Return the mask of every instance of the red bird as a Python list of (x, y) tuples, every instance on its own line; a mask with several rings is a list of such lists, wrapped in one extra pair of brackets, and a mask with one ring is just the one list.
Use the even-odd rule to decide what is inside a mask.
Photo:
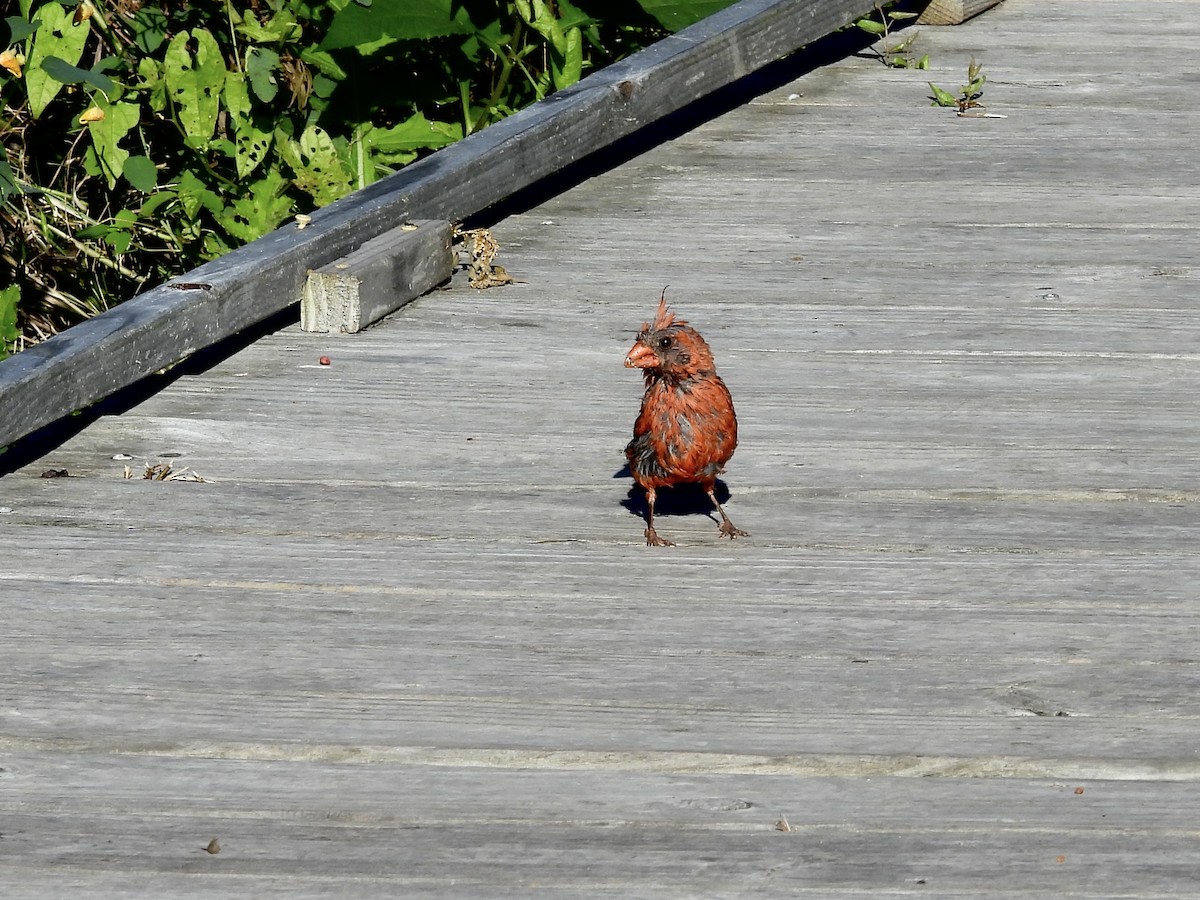
[(647, 492), (648, 514), (645, 532), (647, 546), (674, 546), (658, 535), (653, 524), (657, 488), (686, 483), (699, 483), (720, 516), (719, 534), (732, 539), (749, 533), (735, 527), (715, 497), (715, 480), (733, 454), (737, 443), (737, 422), (730, 392), (716, 371), (711, 351), (701, 335), (669, 310), (663, 293), (654, 323), (644, 323), (623, 364), (628, 368), (642, 368), (646, 387), (640, 412), (634, 427), (634, 436), (625, 451), (634, 481)]

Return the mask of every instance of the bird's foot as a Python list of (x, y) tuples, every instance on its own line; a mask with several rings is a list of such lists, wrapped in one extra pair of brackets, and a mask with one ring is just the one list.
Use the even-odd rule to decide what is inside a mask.
[(732, 540), (740, 536), (750, 536), (750, 532), (737, 528), (729, 519), (725, 519), (719, 526), (719, 536), (729, 537)]
[(645, 530), (646, 546), (675, 546), (674, 542), (661, 538), (657, 533), (653, 527), (649, 527)]

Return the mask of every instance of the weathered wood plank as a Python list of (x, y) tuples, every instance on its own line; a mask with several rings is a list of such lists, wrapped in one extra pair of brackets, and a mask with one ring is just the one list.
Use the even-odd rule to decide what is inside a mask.
[(931, 0), (918, 17), (918, 24), (931, 25), (957, 25), (997, 5), (1001, 0)]
[(300, 302), (300, 326), (303, 331), (317, 332), (356, 333), (451, 278), (455, 267), (455, 259), (452, 247), (452, 224), (443, 220), (415, 220), (367, 241), (357, 250), (341, 259), (308, 273)]
[[(82, 886), (91, 897), (144, 894), (216, 897), (330, 894), (352, 887), (355, 896), (526, 897), (532, 892), (557, 896), (875, 896), (921, 892), (948, 895), (993, 896), (1101, 893), (1134, 898), (1188, 894), (1196, 794), (1171, 784), (1071, 781), (808, 777), (641, 771), (585, 771), (546, 763), (535, 768), (312, 763), (82, 754), (74, 759), (28, 752), (12, 754), (8, 782), (27, 802), (0, 799), (7, 827), (0, 880), (24, 896), (52, 896), (66, 884)], [(221, 842), (219, 856), (202, 852), (213, 837)], [(775, 830), (784, 817), (793, 831)]]
[[(1200, 616), (1196, 320), (1200, 116), (1174, 64), (1200, 36), (1198, 4), (1012, 0), (959, 28), (925, 31), (942, 82), (985, 53), (1004, 131), (926, 108), (923, 76), (850, 59), (804, 78), (491, 228), (519, 284), (480, 293), (455, 282), (342, 345), (287, 327), (206, 371), (191, 371), (132, 411), (101, 419), (41, 461), (0, 480), (0, 646), (7, 676), (0, 712), (0, 889), (19, 896), (107, 895), (620, 896), (1186, 896), (1193, 892), (1200, 708), (1194, 639)], [(754, 537), (722, 543), (711, 520), (683, 503), (660, 524), (681, 546), (648, 553), (620, 466), (642, 385), (619, 361), (666, 283), (670, 300), (707, 335), (738, 404), (742, 443), (727, 473), (731, 513)], [(197, 467), (213, 484), (123, 482), (121, 452)], [(40, 479), (40, 470), (61, 465), (80, 477)], [(1145, 66), (1119, 64), (1130, 46)]]
[(527, 109), (313, 214), (303, 230), (292, 224), (187, 274), (181, 282), (206, 285), (202, 290), (180, 290), (169, 284), (152, 290), (0, 363), (0, 447), (273, 315), (298, 301), (308, 269), (321, 268), (403, 221), (421, 217), (459, 221), (829, 33), (872, 8), (872, 0), (744, 0)]

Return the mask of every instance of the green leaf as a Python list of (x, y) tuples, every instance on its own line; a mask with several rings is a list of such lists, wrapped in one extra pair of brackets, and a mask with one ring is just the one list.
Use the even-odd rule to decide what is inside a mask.
[(159, 4), (143, 4), (128, 22), (133, 33), (135, 45), (145, 54), (151, 54), (165, 41), (169, 28), (167, 16)]
[(644, 11), (656, 19), (663, 27), (672, 32), (677, 31), (731, 5), (734, 0), (637, 0)]
[(236, 239), (247, 243), (273, 230), (292, 214), (292, 203), (284, 194), (287, 182), (278, 171), (271, 170), (262, 178), (256, 180), (249, 187), (249, 196), (240, 198), (220, 215), (218, 220), (223, 229)]
[(887, 32), (886, 26), (876, 21), (869, 19), (860, 19), (854, 23), (861, 30), (873, 34), (882, 35)]
[(310, 125), (297, 140), (287, 140), (278, 144), (283, 161), (293, 170), (293, 186), (310, 195), (318, 206), (324, 206), (352, 191), (352, 175), (349, 168), (342, 160), (333, 141), (327, 133), (318, 127)]
[(912, 19), (917, 18), (920, 14), (913, 12), (889, 11), (887, 14), (888, 18), (895, 21)]
[(86, 240), (101, 238), (108, 234), (111, 230), (112, 226), (108, 224), (97, 224), (75, 231), (74, 235), (77, 239)]
[(385, 165), (405, 164), (414, 160), (420, 150), (437, 149), (455, 142), (462, 138), (462, 126), (428, 121), (422, 113), (417, 113), (404, 122), (386, 129), (368, 126), (362, 131), (361, 140), (374, 162)]
[(76, 26), (71, 23), (71, 16), (58, 3), (48, 2), (37, 10), (42, 22), (31, 39), (26, 68), (25, 77), (30, 113), (36, 120), (64, 87), (63, 82), (44, 68), (44, 62), (53, 57), (71, 66), (77, 65), (81, 58), (90, 29), (88, 19)]
[(119, 254), (127, 252), (132, 243), (133, 237), (133, 231), (138, 217), (132, 210), (120, 210), (111, 222), (101, 223), (76, 231), (74, 237), (81, 240), (102, 240), (113, 248)]
[(246, 73), (251, 89), (259, 100), (268, 104), (275, 98), (279, 89), (276, 73), (280, 66), (280, 56), (275, 51), (260, 47), (251, 47), (247, 54), (246, 61)]
[(952, 107), (957, 106), (957, 100), (954, 95), (932, 83), (928, 83), (932, 93), (933, 105), (943, 107)]
[(167, 109), (167, 89), (162, 66), (155, 60), (147, 57), (139, 60), (137, 72), (141, 82), (135, 87), (147, 95), (147, 101), (152, 111), (160, 113)]
[(0, 157), (0, 203), (4, 202), (12, 196), (25, 192), (23, 186), (18, 182), (14, 173), (9, 163)]
[(122, 173), (131, 186), (144, 193), (151, 193), (157, 188), (157, 170), (153, 161), (144, 155), (131, 156), (126, 160)]
[(10, 16), (3, 19), (8, 30), (8, 42), (14, 44), (24, 41), (27, 37), (35, 32), (41, 20), (37, 20), (32, 23), (19, 16)]
[(566, 47), (566, 39), (560, 24), (552, 11), (547, 5), (546, 0), (515, 0), (515, 6), (525, 22), (544, 38), (559, 55), (564, 54)]
[(364, 55), (398, 40), (423, 39), (454, 34), (469, 34), (475, 31), (460, 0), (375, 0), (369, 7), (355, 3), (346, 7), (336, 14), (319, 49), (327, 51), (355, 46)]
[(130, 156), (129, 152), (119, 147), (119, 143), (140, 121), (140, 105), (133, 103), (111, 103), (101, 95), (93, 95), (93, 103), (105, 113), (102, 120), (88, 123), (87, 127), (92, 140), (92, 144), (110, 189), (114, 187)]
[(565, 33), (566, 45), (561, 62), (557, 59), (553, 60), (555, 88), (560, 90), (575, 84), (582, 78), (583, 58), (583, 36), (580, 28), (571, 28)]
[(285, 7), (265, 23), (260, 22), (253, 12), (247, 11), (237, 22), (236, 31), (251, 42), (258, 44), (281, 44), (298, 40), (302, 35), (302, 29), (293, 12)]
[(183, 210), (188, 218), (195, 220), (203, 209), (213, 213), (220, 212), (223, 206), (222, 199), (208, 188), (195, 174), (186, 170), (180, 177), (177, 187), (177, 195), (181, 203)]
[(239, 73), (227, 73), (223, 94), (226, 108), (230, 114), (234, 140), (234, 156), (238, 177), (246, 178), (257, 168), (266, 156), (272, 144), (272, 133), (259, 128), (254, 121), (246, 78)]
[(77, 67), (56, 56), (49, 56), (42, 64), (42, 68), (53, 78), (64, 84), (87, 84), (107, 94), (112, 94), (115, 90), (116, 85), (109, 77), (98, 71), (91, 71)]
[(306, 46), (300, 53), (301, 60), (315, 68), (321, 74), (337, 81), (345, 80), (348, 76), (346, 70), (340, 66), (330, 53)]
[(4, 358), (16, 349), (15, 345), (20, 337), (20, 331), (17, 324), (17, 313), (20, 297), (20, 285), (12, 284), (0, 290), (0, 359)]
[[(220, 48), (210, 32), (199, 27), (190, 32), (183, 31), (174, 38), (168, 46), (164, 60), (164, 73), (170, 98), (176, 104), (179, 120), (189, 142), (196, 146), (204, 146), (213, 135), (219, 110), (219, 96), (227, 72)], [(195, 43), (194, 54), (188, 45)]]
[(155, 217), (159, 208), (176, 200), (178, 195), (175, 191), (167, 189), (168, 190), (159, 190), (152, 194), (142, 205), (138, 212), (141, 219), (145, 220), (149, 220)]

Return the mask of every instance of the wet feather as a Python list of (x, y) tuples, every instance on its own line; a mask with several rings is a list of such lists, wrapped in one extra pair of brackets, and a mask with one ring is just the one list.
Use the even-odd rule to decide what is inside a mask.
[(644, 323), (626, 359), (626, 366), (642, 368), (645, 386), (641, 408), (626, 453), (635, 482), (646, 490), (649, 508), (646, 535), (648, 545), (670, 545), (655, 530), (653, 521), (656, 492), (659, 488), (695, 482), (705, 490), (721, 518), (720, 534), (731, 538), (747, 534), (734, 526), (714, 496), (715, 482), (737, 447), (737, 420), (730, 391), (717, 373), (712, 353), (704, 338), (684, 320), (676, 317), (665, 302), (665, 291), (653, 322)]

